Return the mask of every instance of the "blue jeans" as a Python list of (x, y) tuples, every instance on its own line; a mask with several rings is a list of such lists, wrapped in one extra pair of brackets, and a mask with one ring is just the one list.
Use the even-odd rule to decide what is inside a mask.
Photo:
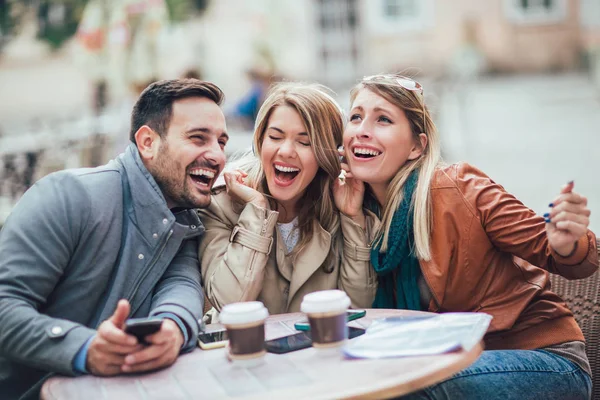
[(478, 360), (470, 366), (447, 380), (424, 389), (418, 392), (402, 397), (403, 400), (415, 400), (426, 399), (430, 400), (455, 399), (467, 400), (472, 399), (499, 399), (508, 400), (517, 399), (521, 400), (534, 399), (576, 399), (586, 400), (590, 399), (592, 387), (591, 378), (575, 364), (555, 354), (542, 350), (500, 350), (496, 351), (484, 351)]

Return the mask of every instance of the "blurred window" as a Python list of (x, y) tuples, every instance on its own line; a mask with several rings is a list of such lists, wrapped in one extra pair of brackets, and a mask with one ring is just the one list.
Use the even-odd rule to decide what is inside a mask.
[(356, 68), (358, 53), (356, 41), (357, 28), (359, 23), (357, 5), (357, 0), (319, 0), (316, 7), (318, 24), (320, 29), (320, 36), (318, 53), (321, 65), (320, 80), (331, 86), (345, 85), (353, 81), (356, 77)]
[(525, 11), (529, 12), (531, 11), (540, 12), (540, 8), (542, 12), (551, 10), (553, 6), (554, 1), (550, 0), (521, 0), (521, 6)]
[(416, 4), (416, 0), (386, 0), (384, 3), (384, 15), (390, 18), (413, 18), (418, 16), (418, 9)]
[(369, 0), (369, 6), (365, 9), (366, 15), (366, 20), (370, 33), (376, 34), (393, 34), (426, 30), (432, 28), (434, 24), (434, 0)]
[(562, 22), (566, 20), (567, 12), (567, 0), (504, 0), (505, 12), (508, 20), (514, 23), (526, 25), (533, 24), (550, 24)]

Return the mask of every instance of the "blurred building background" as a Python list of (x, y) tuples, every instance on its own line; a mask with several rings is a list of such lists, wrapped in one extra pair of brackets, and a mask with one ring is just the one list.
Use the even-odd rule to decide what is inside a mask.
[(400, 70), (420, 80), (441, 133), (447, 162), (462, 160), (475, 164), (540, 214), (566, 181), (575, 179), (577, 190), (589, 197), (593, 229), (600, 230), (600, 71), (600, 0), (97, 0), (0, 0), (0, 224), (27, 186), (51, 171), (70, 167), (98, 165), (115, 156), (126, 146), (131, 106), (142, 89), (152, 80), (193, 75), (217, 83), (225, 92), (229, 128), (235, 140), (230, 141), (229, 153), (247, 147), (251, 141), (252, 108), (260, 104), (265, 86), (277, 79), (319, 81), (335, 90), (341, 105), (348, 108), (348, 91), (360, 76)]

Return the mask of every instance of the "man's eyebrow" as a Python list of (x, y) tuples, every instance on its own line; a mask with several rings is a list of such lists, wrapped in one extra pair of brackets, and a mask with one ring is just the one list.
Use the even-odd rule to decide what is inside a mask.
[[(193, 127), (188, 129), (185, 132), (186, 135), (188, 135), (199, 132), (211, 135), (213, 131), (211, 129), (204, 127)], [(229, 135), (225, 132), (223, 132), (217, 136), (219, 136), (219, 138), (224, 138), (228, 141), (230, 139)]]
[(188, 129), (184, 132), (187, 134), (198, 132), (209, 133), (211, 133), (210, 129), (209, 129), (205, 127), (193, 127)]

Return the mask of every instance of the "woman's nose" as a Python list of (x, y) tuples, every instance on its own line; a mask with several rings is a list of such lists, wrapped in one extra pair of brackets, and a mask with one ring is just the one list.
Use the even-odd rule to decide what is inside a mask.
[(370, 138), (372, 135), (372, 131), (371, 126), (370, 126), (365, 122), (363, 122), (357, 127), (356, 136), (360, 138)]
[(279, 153), (283, 156), (290, 157), (294, 157), (296, 152), (295, 151), (294, 142), (290, 140), (284, 140), (279, 149)]

